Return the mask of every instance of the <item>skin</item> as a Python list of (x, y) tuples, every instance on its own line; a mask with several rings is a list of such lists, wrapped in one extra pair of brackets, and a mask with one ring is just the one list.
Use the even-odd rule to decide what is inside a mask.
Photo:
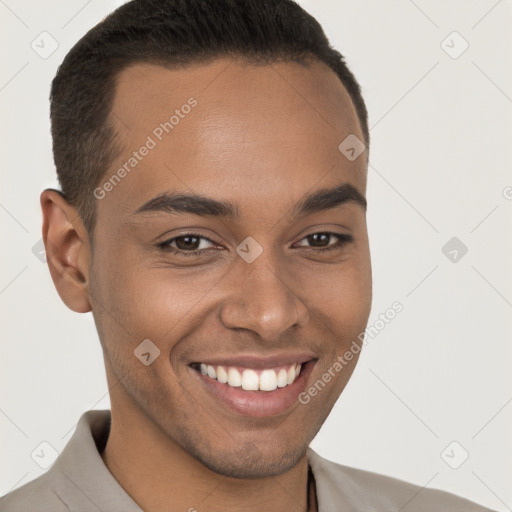
[[(284, 414), (268, 418), (244, 417), (222, 408), (197, 382), (189, 363), (237, 353), (263, 355), (299, 349), (312, 352), (317, 360), (308, 379), (308, 387), (323, 375), (366, 327), (371, 307), (371, 267), (365, 209), (355, 202), (297, 218), (290, 216), (291, 207), (307, 193), (348, 182), (366, 195), (366, 153), (352, 162), (340, 153), (337, 146), (351, 133), (364, 140), (349, 94), (334, 73), (325, 65), (313, 60), (307, 68), (294, 62), (255, 67), (236, 60), (221, 59), (175, 71), (148, 64), (136, 64), (119, 73), (111, 117), (123, 149), (105, 176), (109, 178), (168, 116), (193, 96), (199, 103), (104, 199), (97, 200), (97, 226), (91, 235), (85, 229), (77, 212), (55, 189), (42, 192), (43, 232), (51, 274), (59, 294), (69, 308), (79, 313), (92, 310), (102, 346), (111, 398), (112, 426), (102, 459), (123, 488), (145, 510), (153, 512), (196, 509), (200, 511), (308, 510), (307, 449), (354, 371), (357, 355), (306, 405), (297, 403)], [(170, 190), (203, 195), (238, 204), (240, 219), (166, 213), (134, 215), (135, 210), (151, 198)], [(209, 254), (185, 257), (162, 251), (155, 244), (192, 231), (206, 237), (196, 249), (213, 248)], [(354, 241), (324, 254), (311, 249), (337, 245), (336, 237), (315, 245), (306, 236), (327, 231), (352, 234)], [(143, 339), (150, 339), (162, 351), (150, 366), (144, 366), (133, 352)], [(237, 246), (249, 235), (264, 249), (261, 255), (250, 265), (236, 253)]]

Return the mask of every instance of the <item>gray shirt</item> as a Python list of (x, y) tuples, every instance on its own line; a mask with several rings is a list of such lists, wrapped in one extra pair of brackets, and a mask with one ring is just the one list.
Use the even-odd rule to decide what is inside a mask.
[[(143, 512), (116, 480), (105, 465), (100, 454), (106, 444), (110, 429), (110, 410), (89, 410), (82, 414), (73, 435), (57, 459), (46, 473), (0, 498), (0, 512)], [(307, 457), (315, 479), (319, 512), (442, 512), (493, 512), (486, 508), (447, 492), (425, 488), (390, 477), (334, 463), (323, 458), (309, 448)]]

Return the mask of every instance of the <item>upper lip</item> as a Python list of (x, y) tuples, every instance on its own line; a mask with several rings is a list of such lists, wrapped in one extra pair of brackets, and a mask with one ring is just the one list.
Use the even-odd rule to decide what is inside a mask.
[(294, 363), (301, 364), (317, 358), (314, 354), (307, 352), (288, 352), (267, 356), (261, 356), (252, 354), (206, 357), (202, 359), (195, 360), (194, 363), (201, 363), (231, 367), (260, 368), (270, 368), (290, 365)]

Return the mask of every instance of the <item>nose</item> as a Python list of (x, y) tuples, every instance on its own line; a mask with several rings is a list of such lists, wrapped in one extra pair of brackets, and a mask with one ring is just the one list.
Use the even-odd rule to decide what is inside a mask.
[(226, 328), (250, 330), (260, 335), (260, 339), (270, 342), (276, 342), (284, 332), (293, 327), (297, 328), (306, 324), (309, 319), (308, 309), (305, 304), (293, 289), (293, 282), (290, 282), (290, 273), (285, 271), (272, 261), (272, 257), (265, 257), (265, 250), (262, 255), (250, 264), (242, 260), (238, 262), (239, 268), (233, 269), (226, 284), (230, 288), (227, 297), (223, 302), (220, 311), (221, 321)]

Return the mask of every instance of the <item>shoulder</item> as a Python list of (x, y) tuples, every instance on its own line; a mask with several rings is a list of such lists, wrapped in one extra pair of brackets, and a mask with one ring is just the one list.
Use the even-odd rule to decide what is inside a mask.
[(40, 512), (69, 512), (69, 508), (66, 505), (60, 498), (56, 489), (53, 472), (50, 471), (21, 486), (0, 498), (0, 512), (24, 512), (36, 510)]
[[(90, 410), (81, 415), (73, 435), (57, 458), (45, 473), (12, 491), (0, 498), (0, 512), (26, 512), (30, 511), (47, 512), (67, 512), (71, 509), (78, 510), (77, 504), (82, 493), (77, 481), (81, 486), (88, 482), (88, 472), (98, 473), (98, 460), (99, 456), (96, 450), (93, 430), (99, 438), (99, 432), (104, 430), (110, 418), (110, 410)], [(79, 510), (85, 510), (84, 506)]]
[(313, 471), (317, 487), (317, 495), (321, 511), (339, 510), (340, 505), (355, 511), (376, 512), (385, 510), (389, 512), (439, 512), (439, 510), (450, 510), (450, 512), (493, 512), (492, 510), (449, 492), (423, 487), (392, 477), (335, 463), (325, 459), (309, 448), (308, 459)]

